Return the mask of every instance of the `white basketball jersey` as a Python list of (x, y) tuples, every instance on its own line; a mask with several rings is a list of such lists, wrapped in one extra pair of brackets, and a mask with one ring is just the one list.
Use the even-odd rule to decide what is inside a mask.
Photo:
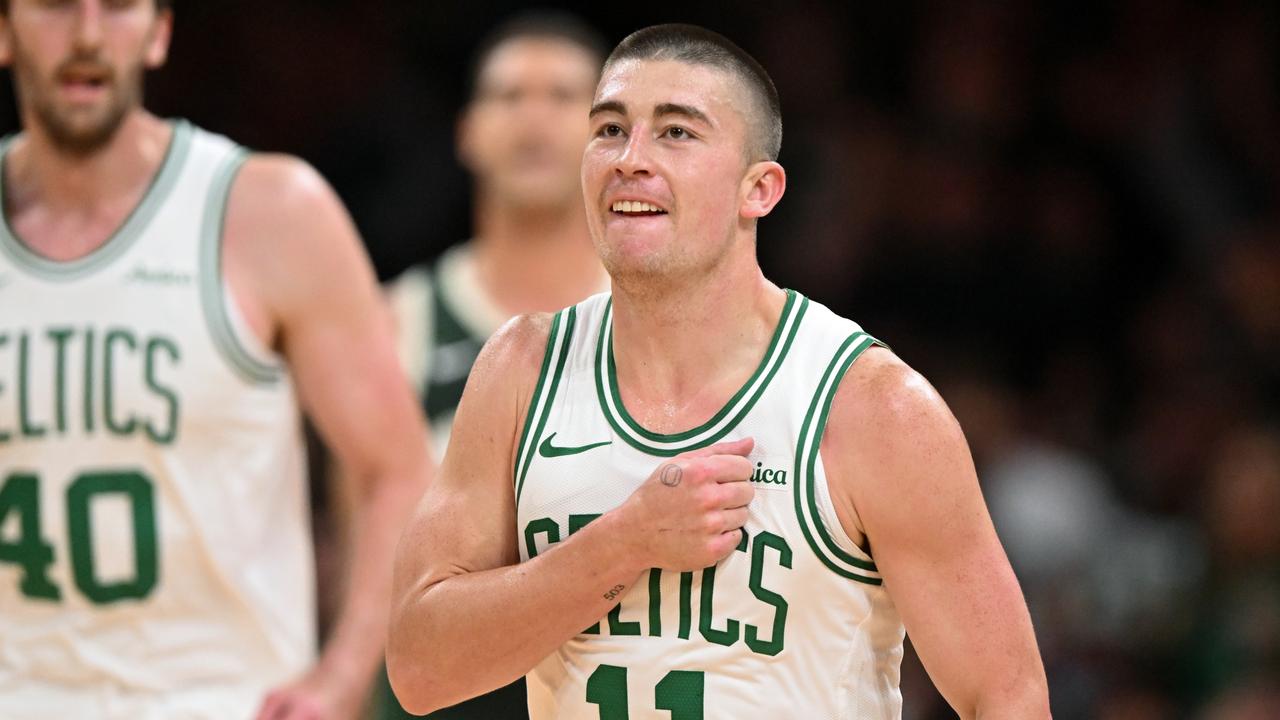
[(718, 442), (753, 437), (754, 488), (745, 540), (724, 561), (695, 573), (648, 571), (607, 616), (542, 661), (528, 677), (530, 711), (534, 719), (830, 718), (876, 720), (900, 717), (899, 669), (904, 629), (871, 558), (849, 539), (839, 524), (829, 495), (819, 447), (834, 391), (849, 365), (876, 340), (822, 306), (790, 291), (773, 339), (756, 372), (716, 415), (695, 430), (667, 435), (646, 430), (628, 415), (616, 386), (611, 337), (611, 300), (600, 294), (555, 316), (539, 381), (519, 445), (514, 477), (521, 559), (529, 559), (625, 501), (665, 458)]
[(102, 246), (82, 259), (60, 263), (37, 255), (14, 236), (6, 221), (0, 228), (0, 718), (251, 718), (268, 689), (304, 671), (315, 654), (313, 569), (299, 413), (285, 368), (243, 325), (219, 271), (223, 214), (231, 182), (247, 153), (228, 140), (176, 120), (168, 153), (144, 198), (119, 230)]

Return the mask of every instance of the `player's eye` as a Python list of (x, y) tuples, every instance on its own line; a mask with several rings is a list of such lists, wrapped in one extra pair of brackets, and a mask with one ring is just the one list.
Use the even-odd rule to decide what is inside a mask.
[(624, 134), (621, 126), (615, 123), (605, 123), (599, 130), (597, 134), (603, 137), (620, 137)]
[(682, 140), (691, 137), (691, 135), (685, 128), (678, 126), (670, 126), (664, 133), (666, 136), (676, 140)]

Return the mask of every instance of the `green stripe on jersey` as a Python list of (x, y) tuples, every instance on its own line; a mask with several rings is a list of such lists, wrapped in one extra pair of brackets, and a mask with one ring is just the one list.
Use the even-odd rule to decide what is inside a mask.
[(882, 583), (874, 563), (854, 556), (839, 546), (830, 535), (822, 521), (817, 505), (815, 492), (817, 463), (821, 441), (834, 397), (840, 382), (850, 366), (868, 348), (881, 342), (863, 332), (856, 332), (848, 337), (841, 345), (826, 368), (811, 401), (798, 437), (795, 471), (796, 480), (793, 489), (797, 519), (807, 542), (820, 561), (839, 576), (874, 585)]
[(247, 382), (255, 384), (275, 383), (284, 375), (281, 367), (258, 360), (242, 345), (229, 317), (222, 272), (222, 243), (227, 206), (233, 181), (250, 154), (245, 148), (237, 148), (221, 162), (210, 185), (205, 203), (201, 229), (201, 243), (199, 260), (201, 301), (203, 313), (214, 344), (228, 365)]
[[(518, 449), (514, 481), (517, 506), (522, 492), (524, 481), (551, 409), (567, 359), (576, 322), (576, 305), (555, 314), (549, 335), (538, 380), (529, 408)], [(550, 382), (548, 383), (548, 372), (551, 367)]]
[(651, 455), (667, 457), (713, 444), (733, 430), (746, 416), (764, 392), (787, 356), (810, 301), (793, 290), (787, 290), (785, 303), (767, 350), (753, 374), (718, 412), (707, 422), (691, 430), (672, 434), (660, 434), (642, 427), (626, 410), (618, 388), (612, 338), (612, 305), (610, 300), (604, 311), (597, 339), (595, 378), (598, 398), (603, 414), (616, 433), (634, 448)]

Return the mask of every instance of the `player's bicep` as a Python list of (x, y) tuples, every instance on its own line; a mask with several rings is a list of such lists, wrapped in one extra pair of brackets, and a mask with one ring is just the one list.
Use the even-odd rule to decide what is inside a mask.
[(226, 261), (249, 290), (249, 299), (262, 305), (275, 323), (275, 344), (286, 359), (304, 407), (349, 476), (358, 480), (398, 472), (415, 472), (427, 450), (418, 451), (425, 429), (396, 354), (390, 314), (358, 235), (344, 207), (323, 178), (299, 160), (282, 156), (255, 156), (246, 163), (233, 186), (226, 223)]
[(396, 564), (396, 596), (425, 589), (452, 576), (515, 564), (519, 560), (515, 528), (515, 510), (512, 471), (519, 424), (536, 380), (549, 328), (546, 317), (529, 315), (512, 321), (487, 342), (470, 374), (457, 411), (441, 471), (423, 498), (401, 541)]
[(1044, 682), (1026, 605), (982, 499), (974, 466), (960, 427), (935, 391), (920, 376), (886, 353), (841, 388), (824, 443), (824, 461), (829, 458), (842, 487), (832, 489), (854, 505), (887, 589), (930, 676), (952, 706), (967, 717), (976, 704), (1024, 683)]

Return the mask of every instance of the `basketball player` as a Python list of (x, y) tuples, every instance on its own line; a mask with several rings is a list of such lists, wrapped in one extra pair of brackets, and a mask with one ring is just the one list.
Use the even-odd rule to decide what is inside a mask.
[(518, 16), (497, 28), (481, 45), (473, 64), (469, 100), (460, 117), (457, 135), (459, 159), (473, 177), (474, 238), (448, 249), (433, 268), (418, 266), (406, 271), (390, 288), (404, 362), (418, 390), (441, 453), (468, 373), (482, 345), (505, 321), (520, 313), (553, 311), (608, 287), (608, 279), (594, 251), (587, 228), (579, 180), (582, 152), (587, 139), (587, 114), (606, 49), (594, 31), (570, 15), (542, 12)]
[[(472, 70), (470, 99), (460, 116), (457, 136), (459, 157), (474, 179), (474, 238), (448, 249), (433, 268), (414, 267), (397, 279), (390, 292), (397, 318), (402, 362), (410, 372), (431, 425), (437, 451), (443, 454), (453, 416), (473, 362), (487, 338), (514, 314), (558, 309), (608, 287), (608, 278), (593, 250), (586, 223), (580, 183), (581, 158), (588, 136), (587, 115), (606, 48), (594, 31), (570, 15), (540, 12), (515, 17), (499, 27), (480, 45)], [(508, 686), (432, 715), (436, 718), (527, 718), (524, 682), (522, 678)], [(384, 685), (384, 718), (408, 717)]]
[[(11, 67), (24, 131), (0, 147), (0, 485), (0, 718), (350, 718), (358, 711), (381, 656), (390, 586), (389, 569), (397, 531), (429, 472), (421, 421), (396, 362), (389, 318), (353, 225), (333, 192), (313, 170), (294, 158), (254, 154), (183, 121), (163, 121), (141, 108), (142, 74), (164, 62), (173, 21), (167, 0), (9, 0), (0, 5), (0, 61)], [(343, 610), (322, 654), (315, 658), (313, 573), (297, 395), (356, 482), (357, 510)]]
[(784, 194), (785, 174), (776, 161), (782, 129), (776, 91), (761, 66), (722, 36), (691, 26), (656, 26), (627, 37), (607, 60), (590, 115), (592, 134), (581, 167), (589, 226), (614, 288), (551, 316), (529, 314), (511, 322), (489, 342), (471, 374), (440, 475), (400, 544), (388, 655), (391, 679), (406, 707), (422, 712), (487, 690), (526, 673), (533, 718), (897, 718), (900, 714), (899, 667), (905, 626), (939, 689), (963, 718), (1048, 717), (1046, 683), (1025, 604), (987, 514), (963, 436), (943, 402), (925, 381), (853, 323), (763, 277), (755, 256), (756, 224)]

